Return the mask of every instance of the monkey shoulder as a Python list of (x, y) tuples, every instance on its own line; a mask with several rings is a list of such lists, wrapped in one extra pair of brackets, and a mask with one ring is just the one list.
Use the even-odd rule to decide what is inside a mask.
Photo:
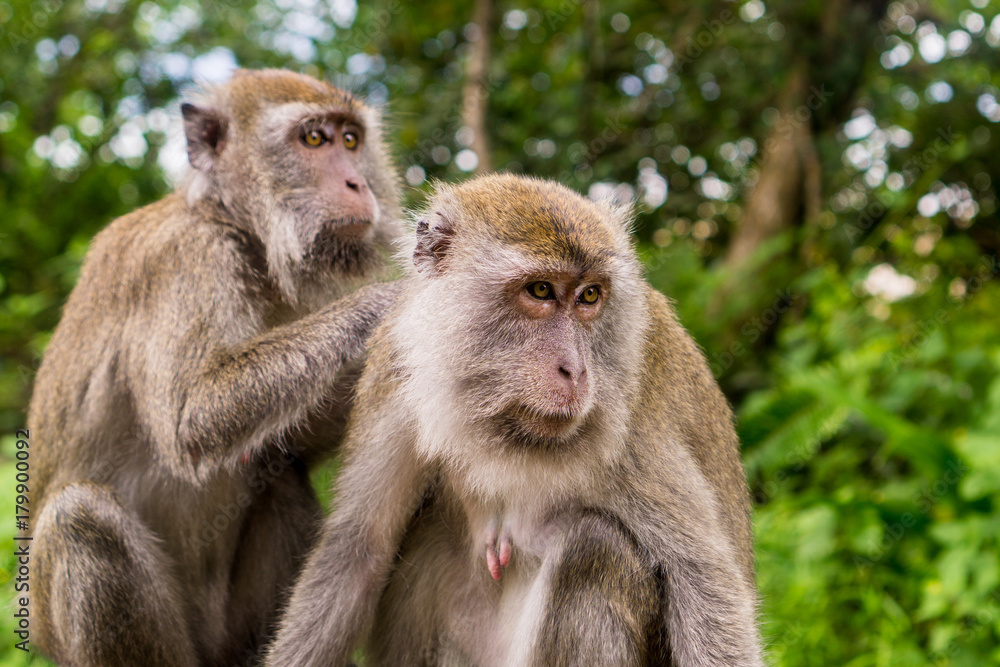
[(400, 351), (396, 349), (392, 336), (390, 318), (386, 318), (376, 329), (369, 342), (367, 355), (357, 389), (357, 397), (355, 403), (355, 410), (372, 414), (366, 416), (365, 421), (377, 415), (380, 408), (385, 402), (402, 390), (406, 371)]
[(648, 319), (643, 352), (639, 404), (645, 411), (656, 412), (669, 400), (687, 396), (698, 382), (700, 367), (705, 365), (703, 356), (691, 337), (678, 321), (670, 300), (650, 285), (647, 293)]
[[(640, 436), (648, 446), (637, 448), (639, 458), (676, 456), (678, 444), (692, 457), (714, 496), (721, 501), (723, 525), (736, 546), (744, 565), (752, 570), (751, 539), (749, 520), (750, 501), (739, 451), (740, 446), (729, 405), (710, 370), (702, 351), (679, 322), (668, 298), (650, 287), (649, 310), (652, 319), (648, 333), (640, 403), (643, 414), (634, 421), (646, 425)], [(664, 466), (664, 460), (656, 462), (645, 460), (635, 464), (641, 466)]]
[(78, 290), (86, 292), (89, 299), (101, 302), (112, 317), (117, 313), (128, 316), (148, 310), (169, 309), (192, 315), (207, 309), (226, 308), (227, 303), (236, 303), (242, 311), (269, 289), (262, 247), (251, 235), (224, 222), (191, 208), (179, 194), (173, 194), (117, 219), (95, 237), (85, 261)]
[(738, 442), (729, 405), (711, 372), (701, 349), (679, 322), (669, 299), (650, 287), (649, 294), (650, 325), (648, 329), (637, 414), (634, 423), (643, 425), (642, 437), (654, 443), (648, 451), (653, 452), (680, 444), (693, 454), (703, 472), (722, 486), (739, 478), (739, 485), (743, 485)]
[[(42, 419), (46, 427), (53, 424), (55, 414), (71, 413), (72, 398), (91, 386), (94, 369), (102, 365), (112, 367), (117, 364), (119, 354), (125, 343), (125, 325), (132, 307), (148, 290), (141, 286), (149, 279), (141, 267), (144, 262), (140, 258), (148, 254), (150, 242), (146, 238), (154, 222), (172, 214), (179, 207), (171, 196), (115, 219), (93, 238), (81, 268), (80, 276), (65, 305), (61, 319), (46, 350), (35, 386), (30, 413), (33, 419)], [(73, 428), (68, 422), (64, 428)]]
[[(680, 323), (670, 300), (651, 286), (647, 289), (650, 320), (646, 337), (644, 365), (642, 381), (644, 395), (652, 401), (661, 405), (668, 399), (683, 402), (673, 408), (684, 408), (685, 412), (696, 411), (702, 414), (709, 410), (713, 415), (723, 415), (726, 423), (731, 425), (731, 411), (708, 365), (704, 352)], [(704, 403), (710, 404), (710, 411)]]
[(650, 287), (649, 292), (649, 309), (651, 321), (647, 334), (640, 403), (657, 424), (669, 419), (677, 424), (685, 436), (696, 439), (715, 438), (719, 444), (710, 448), (738, 449), (730, 407), (710, 369), (703, 351), (680, 323), (668, 298)]

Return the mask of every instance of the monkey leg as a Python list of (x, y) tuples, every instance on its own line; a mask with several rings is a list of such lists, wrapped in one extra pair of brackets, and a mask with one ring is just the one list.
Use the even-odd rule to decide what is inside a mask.
[(658, 599), (656, 578), (634, 541), (614, 520), (595, 514), (585, 514), (567, 530), (556, 550), (547, 557), (540, 574), (547, 577), (549, 592), (534, 634), (535, 646), (529, 663), (536, 665), (628, 665), (647, 664), (650, 660), (650, 638), (654, 636), (658, 617)]
[(78, 667), (190, 666), (198, 664), (185, 621), (176, 584), (169, 572), (169, 560), (152, 533), (133, 512), (123, 507), (108, 486), (83, 481), (64, 486), (47, 501), (36, 525), (33, 545), (37, 555), (37, 587), (33, 602), (39, 646), (60, 664)]
[(265, 641), (273, 634), (281, 611), (322, 519), (322, 510), (312, 488), (305, 468), (297, 461), (275, 457), (261, 472), (252, 502), (245, 510), (247, 515), (232, 571), (227, 623), (234, 631), (217, 665), (231, 667), (258, 664)]

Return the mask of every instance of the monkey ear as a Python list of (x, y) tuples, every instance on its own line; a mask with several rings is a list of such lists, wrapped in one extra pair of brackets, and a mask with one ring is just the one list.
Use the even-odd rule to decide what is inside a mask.
[(450, 249), (454, 235), (454, 229), (450, 221), (438, 212), (439, 220), (432, 223), (425, 218), (418, 222), (416, 228), (416, 246), (414, 251), (413, 260), (418, 271), (422, 273), (431, 273), (440, 269), (441, 262), (447, 255)]
[(214, 110), (200, 107), (184, 102), (181, 106), (184, 123), (189, 161), (194, 168), (206, 172), (211, 171), (223, 146), (226, 132), (226, 124), (223, 118)]

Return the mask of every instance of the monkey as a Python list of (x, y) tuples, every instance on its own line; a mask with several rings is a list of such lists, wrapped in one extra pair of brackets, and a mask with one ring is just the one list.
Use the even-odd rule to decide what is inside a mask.
[(361, 286), (382, 274), (400, 229), (399, 182), (381, 131), (380, 112), (348, 92), (305, 75), (279, 70), (239, 70), (226, 82), (198, 93), (180, 106), (191, 170), (176, 192), (114, 221), (95, 237), (38, 372), (27, 419), (33, 439), (33, 541), (32, 626), (36, 647), (61, 664), (83, 667), (255, 665), (263, 639), (273, 631), (277, 611), (323, 518), (308, 469), (339, 442), (367, 339), (398, 290), (390, 283)]
[(341, 665), (360, 647), (374, 664), (763, 666), (757, 623), (750, 502), (731, 411), (695, 342), (678, 321), (671, 303), (644, 280), (631, 237), (632, 211), (624, 204), (593, 202), (556, 183), (499, 173), (437, 188), (400, 255), (410, 263), (399, 296), (373, 335), (341, 452), (344, 460), (335, 484), (335, 507), (302, 569), (264, 663), (275, 667)]

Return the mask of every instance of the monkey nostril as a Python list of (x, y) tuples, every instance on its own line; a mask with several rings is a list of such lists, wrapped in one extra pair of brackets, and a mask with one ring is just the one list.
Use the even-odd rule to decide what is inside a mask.
[(560, 366), (558, 370), (561, 376), (567, 379), (572, 380), (573, 378), (573, 374), (563, 366)]
[(347, 187), (355, 191), (359, 191), (360, 187), (358, 183), (354, 181), (351, 180), (347, 180), (346, 183)]

